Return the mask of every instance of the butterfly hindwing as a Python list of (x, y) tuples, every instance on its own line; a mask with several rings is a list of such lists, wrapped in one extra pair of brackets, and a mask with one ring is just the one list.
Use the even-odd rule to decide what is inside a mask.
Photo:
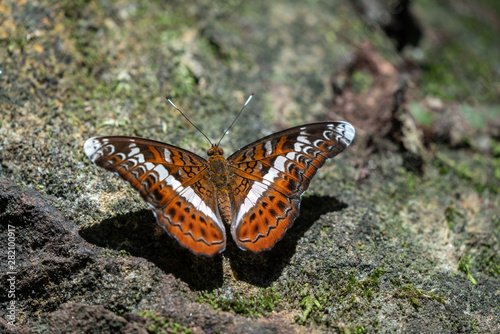
[(349, 123), (341, 122), (324, 122), (305, 125), (285, 130), (263, 138), (235, 152), (228, 160), (234, 174), (231, 184), (234, 196), (233, 219), (231, 226), (231, 234), (240, 248), (257, 252), (271, 248), (277, 241), (281, 239), (286, 231), (293, 223), (299, 213), (300, 197), (308, 187), (311, 179), (328, 158), (333, 157), (344, 150), (353, 140), (355, 132), (353, 127)]
[(226, 245), (225, 230), (220, 216), (217, 209), (216, 202), (215, 191), (212, 184), (206, 180), (206, 172), (203, 176), (189, 187), (187, 187), (164, 208), (160, 209), (152, 208), (159, 224), (166, 227), (170, 234), (174, 236), (181, 244), (196, 254), (203, 254), (209, 256), (214, 255), (224, 250)]
[(251, 180), (252, 175), (247, 174), (236, 171), (232, 180), (235, 185), (234, 197), (233, 220), (231, 226), (231, 232), (234, 240), (241, 249), (257, 252), (271, 248), (284, 234), (299, 214), (300, 196), (292, 197), (288, 197), (281, 192), (258, 180)]
[(189, 249), (194, 253), (211, 256), (225, 249), (225, 229), (218, 212), (213, 186), (206, 173), (207, 166), (206, 160), (188, 151), (160, 142), (140, 138), (119, 136), (89, 138), (85, 143), (84, 150), (89, 159), (97, 165), (115, 173), (121, 177), (140, 193), (144, 200), (151, 206), (160, 226), (164, 227), (168, 233), (176, 238), (181, 245)]

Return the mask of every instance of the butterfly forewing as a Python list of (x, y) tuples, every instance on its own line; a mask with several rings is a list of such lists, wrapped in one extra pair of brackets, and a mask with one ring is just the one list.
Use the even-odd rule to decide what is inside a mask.
[(355, 132), (353, 127), (349, 123), (341, 122), (325, 122), (304, 125), (279, 132), (259, 140), (235, 152), (228, 160), (234, 174), (231, 182), (233, 197), (233, 219), (231, 230), (233, 237), (240, 248), (256, 252), (271, 248), (281, 238), (299, 214), (300, 197), (308, 187), (311, 179), (328, 158), (331, 158), (343, 151), (353, 140)]
[(217, 209), (213, 185), (207, 175), (207, 162), (202, 158), (188, 151), (160, 142), (133, 137), (111, 136), (109, 137), (94, 137), (85, 142), (84, 149), (87, 156), (97, 165), (115, 173), (126, 181), (139, 192), (145, 201), (151, 206), (159, 224), (165, 228), (169, 234), (175, 237), (180, 244), (197, 254), (213, 255), (225, 249), (225, 229)]

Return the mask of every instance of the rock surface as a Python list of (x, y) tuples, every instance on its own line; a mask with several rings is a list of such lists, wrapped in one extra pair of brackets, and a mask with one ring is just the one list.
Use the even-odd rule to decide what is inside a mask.
[[(395, 44), (373, 24), (391, 16), (399, 19), (384, 27), (393, 33), (401, 18), (392, 2), (378, 1), (372, 14), (366, 1), (354, 6), (348, 1), (160, 2), (122, 0), (61, 2), (48, 0), (10, 1), (0, 3), (0, 255), (0, 332), (25, 333), (159, 333), (163, 332), (234, 333), (500, 332), (500, 177), (499, 52), (500, 8), (487, 2), (405, 3), (405, 12), (422, 35), (407, 45)], [(271, 132), (304, 123), (327, 120), (347, 120), (356, 127), (356, 138), (351, 147), (322, 168), (303, 197), (300, 217), (273, 250), (254, 255), (240, 251), (230, 239), (225, 253), (209, 259), (194, 256), (165, 234), (144, 202), (118, 178), (92, 165), (83, 153), (82, 142), (95, 135), (134, 135), (167, 142), (203, 155), (209, 144), (164, 100), (167, 95), (212, 139), (219, 138), (250, 93), (257, 94), (221, 144), (227, 154)]]

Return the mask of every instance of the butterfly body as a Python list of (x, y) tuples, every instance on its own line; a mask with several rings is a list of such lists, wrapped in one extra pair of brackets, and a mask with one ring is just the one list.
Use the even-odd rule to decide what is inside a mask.
[(272, 248), (276, 242), (280, 240), (299, 214), (300, 199), (315, 174), (328, 158), (335, 156), (349, 146), (355, 135), (354, 127), (347, 122), (321, 122), (288, 129), (263, 138), (240, 149), (225, 160), (222, 148), (214, 145), (207, 151), (208, 161), (193, 153), (165, 143), (135, 137), (113, 136), (91, 138), (84, 143), (84, 150), (90, 160), (99, 166), (116, 173), (138, 191), (151, 208), (159, 224), (182, 245), (196, 254), (211, 256), (223, 251), (226, 245), (225, 225), (229, 225), (233, 239), (241, 249), (258, 252)]
[(206, 152), (209, 157), (208, 162), (208, 176), (213, 182), (217, 190), (217, 195), (216, 195), (219, 212), (220, 212), (224, 222), (227, 224), (231, 224), (232, 217), (231, 208), (231, 203), (228, 190), (230, 181), (230, 169), (227, 161), (223, 156), (223, 150), (216, 145), (212, 145), (212, 147)]

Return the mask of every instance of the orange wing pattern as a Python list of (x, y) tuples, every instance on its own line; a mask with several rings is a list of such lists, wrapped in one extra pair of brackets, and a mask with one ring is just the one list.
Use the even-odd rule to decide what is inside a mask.
[(84, 150), (89, 159), (97, 165), (117, 174), (133, 187), (151, 207), (160, 226), (164, 227), (169, 234), (177, 239), (181, 245), (189, 249), (194, 253), (211, 256), (224, 250), (226, 244), (225, 229), (218, 211), (214, 186), (207, 174), (207, 162), (202, 158), (188, 151), (160, 142), (133, 137), (115, 136), (91, 138), (84, 143)]
[(328, 158), (332, 158), (349, 146), (355, 136), (355, 129), (347, 122), (325, 122), (305, 125), (273, 134), (244, 147), (225, 160), (222, 156), (222, 150), (215, 144), (208, 152), (209, 162), (193, 153), (171, 145), (146, 139), (120, 136), (98, 137), (91, 138), (84, 143), (84, 150), (89, 159), (97, 165), (115, 173), (131, 185), (151, 207), (158, 223), (183, 246), (196, 254), (212, 256), (224, 250), (226, 243), (225, 229), (220, 210), (231, 227), (231, 235), (241, 249), (258, 252), (272, 248), (276, 242), (280, 240), (299, 214), (300, 199), (315, 174)]
[(300, 126), (279, 132), (259, 140), (239, 150), (228, 158), (232, 173), (231, 188), (233, 207), (231, 227), (232, 236), (240, 248), (256, 252), (269, 249), (282, 238), (287, 229), (291, 226), (299, 214), (300, 198), (309, 185), (311, 179), (328, 158), (331, 158), (343, 151), (353, 140), (355, 133), (354, 127), (347, 122), (323, 122)]

